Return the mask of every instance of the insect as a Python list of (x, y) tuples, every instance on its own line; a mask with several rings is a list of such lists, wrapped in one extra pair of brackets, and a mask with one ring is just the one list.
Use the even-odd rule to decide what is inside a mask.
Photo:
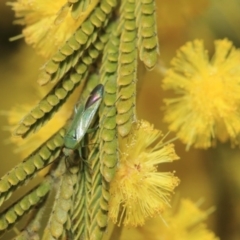
[(67, 159), (71, 160), (71, 157), (76, 149), (79, 149), (79, 154), (81, 158), (82, 155), (81, 148), (79, 148), (81, 142), (87, 132), (92, 121), (99, 107), (103, 97), (104, 92), (104, 88), (102, 84), (98, 84), (92, 91), (85, 104), (80, 102), (80, 104), (76, 107), (75, 108), (75, 115), (73, 120), (64, 138), (64, 145), (63, 152), (67, 161)]
[[(65, 163), (67, 163), (68, 158), (73, 159), (75, 150), (83, 151), (81, 143), (89, 128), (97, 112), (103, 98), (104, 88), (102, 84), (98, 84), (92, 91), (86, 101), (81, 101), (75, 108), (75, 116), (66, 133), (63, 144), (64, 144), (61, 154), (64, 154)], [(31, 156), (25, 160), (23, 165), (19, 165), (15, 168), (0, 179), (0, 193), (1, 197), (0, 206), (7, 198), (2, 196), (6, 193), (10, 196), (12, 192), (11, 186), (19, 187), (21, 183), (25, 182), (32, 174), (36, 168), (32, 166), (39, 166), (39, 162), (42, 162), (42, 158), (35, 158), (35, 156), (40, 156), (41, 149), (46, 149), (45, 147), (41, 147), (39, 153), (37, 149), (32, 158)], [(57, 215), (55, 213), (62, 213), (62, 211), (68, 213), (69, 208), (57, 207), (63, 204), (61, 197), (63, 197), (65, 205), (69, 205), (72, 201), (70, 197), (73, 196), (75, 190), (74, 186), (75, 182), (67, 183), (68, 188), (64, 189), (60, 189), (61, 187), (66, 185), (62, 185), (62, 181), (58, 181), (59, 185), (59, 194), (56, 195), (56, 201), (54, 204), (53, 210), (47, 226), (46, 237), (44, 232), (43, 238), (49, 238), (50, 234), (49, 230), (52, 230), (55, 225), (51, 225), (55, 220)], [(51, 189), (47, 187), (47, 192), (44, 184), (44, 191), (41, 184), (39, 187), (24, 198), (24, 205), (28, 208), (21, 209), (22, 199), (17, 202), (15, 206), (20, 206), (21, 214), (25, 213), (27, 209), (38, 204), (38, 199), (42, 200)], [(11, 224), (15, 223), (17, 214), (18, 213), (13, 211), (12, 206), (0, 213), (0, 232), (5, 229)], [(52, 180), (60, 177), (61, 170), (60, 168), (51, 173), (45, 183), (51, 188)], [(28, 236), (32, 234), (32, 228), (28, 226), (22, 233)], [(63, 182), (66, 179), (73, 180), (72, 176), (66, 176), (62, 175)], [(66, 235), (69, 235), (69, 238), (74, 239), (74, 234), (66, 232)], [(38, 224), (39, 216), (38, 217), (33, 224)], [(35, 200), (37, 195), (37, 201), (31, 201), (33, 195)], [(55, 147), (60, 146), (60, 142), (59, 145), (50, 145)], [(33, 164), (33, 160), (40, 160)], [(7, 216), (13, 212), (13, 216)], [(51, 232), (51, 236), (57, 234)], [(62, 225), (67, 221), (63, 220)], [(34, 233), (38, 234), (36, 229)], [(46, 165), (42, 165), (42, 167), (46, 167)], [(58, 156), (55, 160), (59, 159)], [(26, 163), (32, 163), (30, 164), (24, 164)], [(66, 195), (68, 199), (65, 199)], [(8, 221), (9, 218), (12, 221)]]

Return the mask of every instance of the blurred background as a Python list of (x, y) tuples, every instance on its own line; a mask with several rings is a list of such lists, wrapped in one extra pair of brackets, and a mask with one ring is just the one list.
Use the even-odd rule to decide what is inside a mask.
[[(187, 42), (196, 39), (203, 39), (206, 48), (211, 56), (214, 49), (213, 40), (227, 38), (233, 42), (236, 47), (240, 48), (240, 0), (201, 0), (197, 1), (185, 0), (156, 0), (158, 19), (158, 33), (161, 53), (159, 66), (150, 72), (140, 67), (138, 90), (137, 109), (139, 117), (147, 120), (166, 133), (168, 127), (162, 122), (163, 114), (162, 108), (163, 104), (162, 99), (168, 96), (162, 91), (161, 86), (164, 71), (170, 66), (170, 60), (175, 56), (176, 50)], [(215, 148), (208, 150), (199, 150), (191, 149), (185, 152), (185, 146), (180, 142), (176, 141), (176, 151), (181, 160), (166, 167), (169, 171), (175, 170), (177, 175), (182, 181), (176, 191), (175, 198), (188, 198), (196, 202), (200, 199), (205, 200), (201, 207), (207, 209), (214, 205), (216, 208), (215, 212), (210, 215), (207, 222), (210, 229), (223, 240), (240, 240), (240, 153), (239, 148), (232, 149), (229, 143), (224, 144), (218, 143)], [(0, 3), (0, 140), (1, 161), (0, 166), (0, 177), (28, 155), (37, 146), (27, 145), (20, 139), (11, 136), (14, 126), (24, 115), (49, 90), (45, 88), (40, 89), (36, 81), (39, 69), (44, 62), (42, 58), (36, 55), (31, 46), (27, 46), (22, 38), (10, 43), (9, 38), (20, 34), (22, 27), (13, 24), (14, 14), (10, 7), (6, 6), (7, 1), (3, 0)], [(41, 142), (48, 138), (47, 134), (41, 134)], [(30, 183), (35, 185), (38, 179)]]

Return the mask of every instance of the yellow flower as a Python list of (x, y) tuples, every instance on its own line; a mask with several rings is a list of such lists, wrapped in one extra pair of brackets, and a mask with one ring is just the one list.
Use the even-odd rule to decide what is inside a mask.
[(182, 199), (181, 203), (177, 212), (173, 215), (171, 213), (171, 217), (169, 219), (170, 228), (168, 228), (167, 232), (169, 232), (170, 236), (172, 235), (171, 239), (202, 240), (214, 240), (218, 239), (215, 235), (206, 228), (206, 224), (202, 223), (203, 221), (207, 219), (208, 215), (212, 212), (213, 208), (206, 211), (203, 211), (198, 208), (198, 206), (191, 201), (187, 199)]
[(206, 50), (204, 50), (203, 42), (199, 40), (189, 42), (178, 51), (177, 55), (172, 61), (172, 69), (168, 70), (167, 74), (163, 82), (164, 89), (173, 89), (178, 96), (174, 98), (165, 100), (167, 106), (166, 109), (165, 121), (169, 122), (169, 129), (176, 132), (177, 136), (186, 144), (189, 146), (193, 145), (200, 148), (207, 148), (211, 146), (217, 138), (222, 141), (230, 139), (234, 142), (240, 131), (240, 53), (239, 49), (234, 48), (230, 41), (225, 39), (215, 41), (215, 53), (210, 62)]
[[(167, 240), (218, 240), (219, 238), (215, 236), (215, 234), (209, 230), (204, 222), (207, 218), (209, 214), (213, 212), (213, 208), (211, 208), (206, 211), (201, 210), (198, 205), (187, 199), (182, 199), (177, 209), (168, 209), (163, 213), (161, 218), (159, 217), (154, 218), (147, 222), (143, 227), (138, 229), (143, 237), (143, 239), (156, 240), (162, 239)], [(124, 237), (124, 231), (123, 234)]]
[(140, 121), (136, 126), (131, 136), (131, 134), (120, 143), (120, 162), (114, 179), (111, 183), (110, 190), (109, 216), (115, 224), (118, 221), (126, 226), (134, 226), (143, 225), (146, 218), (162, 213), (165, 208), (169, 205), (171, 194), (179, 182), (179, 179), (169, 172), (157, 172), (157, 164), (168, 162), (171, 162), (178, 159), (178, 158), (174, 151), (173, 144), (164, 144), (160, 138), (162, 135), (160, 131), (155, 129), (147, 121)]
[(58, 0), (54, 1), (44, 0), (19, 0), (15, 2), (9, 2), (8, 5), (12, 6), (12, 7), (16, 14), (16, 17), (19, 18), (16, 22), (17, 24), (26, 25), (26, 29), (23, 29), (23, 34), (26, 40), (26, 42), (34, 47), (38, 53), (47, 58), (51, 57), (60, 47), (62, 47), (68, 38), (72, 36), (73, 34), (96, 4), (100, 0), (95, 0), (91, 2), (85, 12), (76, 20), (72, 18), (70, 9), (70, 5), (68, 5), (66, 0)]

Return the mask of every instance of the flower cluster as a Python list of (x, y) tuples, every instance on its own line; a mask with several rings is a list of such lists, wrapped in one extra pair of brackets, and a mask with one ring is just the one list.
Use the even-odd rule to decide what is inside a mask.
[[(15, 11), (17, 19), (15, 23), (27, 26), (23, 30), (23, 35), (27, 43), (33, 46), (39, 54), (46, 58), (50, 58), (58, 49), (64, 45), (68, 38), (72, 36), (81, 24), (83, 20), (80, 16), (78, 19), (73, 19), (69, 10), (70, 6), (66, 2), (65, 0), (52, 1), (44, 0), (36, 0), (32, 1), (24, 0), (19, 0), (15, 2), (10, 2), (7, 4), (13, 7), (11, 8)], [(93, 4), (89, 4), (89, 8), (91, 8)]]
[(145, 225), (141, 228), (133, 229), (127, 230), (129, 229), (123, 230), (122, 236), (123, 235), (122, 239), (146, 239), (157, 240), (161, 239), (168, 240), (220, 240), (212, 231), (208, 229), (204, 221), (208, 218), (209, 214), (211, 214), (214, 209), (215, 208), (211, 208), (207, 210), (201, 210), (198, 203), (195, 203), (188, 199), (182, 199), (179, 204), (176, 208), (168, 209), (163, 213), (161, 217), (157, 217), (147, 221)]
[(152, 125), (145, 121), (141, 121), (137, 123), (133, 132), (129, 137), (121, 142), (120, 151), (120, 162), (114, 179), (111, 183), (110, 192), (111, 196), (109, 206), (109, 217), (115, 222), (123, 223), (126, 226), (134, 226), (143, 225), (146, 218), (151, 217), (157, 214), (161, 214), (165, 208), (169, 205), (169, 200), (174, 189), (179, 183), (179, 179), (169, 172), (157, 172), (157, 165), (161, 163), (171, 162), (178, 159), (178, 158), (174, 150), (173, 144), (164, 144), (160, 138), (162, 137), (162, 133), (158, 130), (154, 129)]
[(165, 121), (169, 123), (169, 129), (176, 132), (177, 135), (188, 147), (192, 145), (199, 148), (207, 148), (214, 144), (217, 139), (224, 141), (228, 139), (235, 141), (240, 132), (240, 50), (233, 47), (232, 43), (227, 39), (215, 41), (215, 53), (211, 60), (210, 60), (201, 40), (196, 40), (185, 45), (178, 51), (177, 55), (172, 61), (172, 67), (167, 73), (163, 83), (164, 89), (173, 89), (178, 96), (170, 99), (166, 99), (166, 108)]

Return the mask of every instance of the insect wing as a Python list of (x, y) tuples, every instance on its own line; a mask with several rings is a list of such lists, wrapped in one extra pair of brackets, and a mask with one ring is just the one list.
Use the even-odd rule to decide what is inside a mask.
[(69, 149), (77, 149), (80, 142), (86, 133), (97, 111), (102, 100), (104, 89), (102, 84), (98, 84), (92, 91), (85, 104), (82, 102), (80, 102), (75, 111), (76, 113), (72, 122), (65, 136), (64, 141), (64, 146)]
[(89, 108), (84, 111), (82, 115), (81, 122), (80, 120), (79, 125), (76, 130), (76, 138), (81, 140), (83, 138), (87, 131), (96, 113), (101, 102), (101, 99), (96, 102)]
[(79, 141), (83, 138), (87, 131), (99, 107), (102, 100), (103, 92), (104, 92), (102, 83), (96, 86), (91, 93), (85, 105), (85, 109), (82, 114), (80, 119), (79, 124), (76, 129), (76, 137)]
[(76, 108), (75, 109), (75, 114), (71, 124), (68, 129), (64, 138), (64, 145), (66, 148), (73, 149), (77, 148), (78, 144), (80, 140), (77, 139), (77, 134), (76, 130), (79, 124), (79, 122), (83, 113), (85, 104), (84, 105), (84, 101), (80, 101)]
[(86, 110), (92, 106), (93, 104), (99, 100), (100, 100), (101, 103), (101, 101), (103, 96), (104, 90), (104, 88), (102, 84), (97, 85), (95, 88), (94, 88), (90, 94), (90, 95), (86, 102), (85, 106), (85, 110)]

